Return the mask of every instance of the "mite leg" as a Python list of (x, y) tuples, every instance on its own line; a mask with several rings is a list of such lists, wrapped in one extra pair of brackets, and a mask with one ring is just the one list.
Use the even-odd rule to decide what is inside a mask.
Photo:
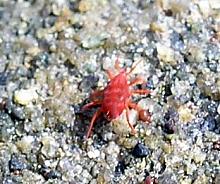
[(130, 101), (128, 104), (129, 107), (136, 110), (138, 113), (140, 121), (141, 120), (145, 122), (150, 122), (151, 120), (151, 116), (148, 110), (145, 110), (138, 106), (137, 104)]
[(130, 122), (129, 119), (129, 113), (128, 115), (129, 111), (128, 105), (126, 108), (126, 117), (128, 124), (131, 129), (131, 133), (134, 134), (136, 133), (136, 131), (133, 126)]
[(133, 71), (142, 60), (139, 60), (139, 61), (134, 64), (134, 66), (130, 69), (131, 70), (127, 72), (127, 76), (128, 75), (133, 72)]
[(90, 96), (91, 101), (97, 102), (95, 101), (101, 101), (103, 98), (103, 90), (96, 90), (98, 91), (94, 91)]
[(102, 101), (97, 101), (95, 102), (91, 102), (83, 106), (82, 109), (83, 111), (88, 109), (92, 107), (97, 105), (101, 105), (102, 103)]
[(88, 139), (91, 133), (91, 131), (94, 125), (94, 123), (97, 118), (101, 113), (102, 112), (100, 108), (98, 111), (97, 110), (95, 114), (94, 114), (90, 123), (89, 129), (86, 136), (86, 139)]
[[(147, 95), (151, 93), (151, 90), (145, 89), (138, 89), (137, 90), (133, 90), (130, 92), (134, 94)], [(139, 84), (143, 84), (144, 83), (144, 79), (140, 77), (138, 77), (136, 78), (129, 83), (129, 86), (131, 86)]]
[(108, 69), (107, 68), (106, 72), (108, 76), (108, 77), (111, 81), (114, 77), (114, 72), (112, 70)]
[(129, 84), (129, 86), (133, 86), (138, 84), (142, 84), (146, 81), (141, 77), (136, 77), (136, 78), (132, 80)]
[[(106, 71), (109, 79), (110, 79), (110, 80), (114, 78), (115, 74), (114, 73), (111, 69), (107, 69)], [(115, 62), (115, 66), (114, 64), (115, 69), (119, 72), (121, 71), (121, 67), (119, 65), (119, 59), (117, 58)]]
[(119, 64), (119, 59), (118, 56), (115, 62), (115, 68), (119, 73), (121, 69), (121, 68)]
[(151, 91), (147, 89), (139, 89), (135, 90), (131, 90), (131, 93), (134, 94), (147, 95), (151, 93)]
[(141, 108), (137, 105), (137, 104), (130, 101), (128, 103), (128, 107), (132, 108), (133, 109), (134, 109), (139, 112), (139, 111), (143, 109)]

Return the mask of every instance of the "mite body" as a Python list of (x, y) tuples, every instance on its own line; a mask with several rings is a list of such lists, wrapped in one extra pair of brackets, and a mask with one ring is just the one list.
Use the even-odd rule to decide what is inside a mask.
[[(131, 68), (129, 72), (128, 73), (126, 69), (121, 69), (119, 66), (119, 62), (120, 61), (116, 60), (115, 65), (116, 70), (120, 73), (116, 75), (110, 70), (107, 70), (107, 73), (110, 80), (108, 84), (103, 90), (99, 90), (92, 93), (90, 97), (90, 98), (92, 102), (88, 103), (81, 109), (85, 110), (93, 106), (95, 106), (99, 105), (100, 107), (93, 116), (90, 125), (86, 138), (90, 136), (92, 128), (97, 117), (103, 114), (109, 121), (115, 119), (119, 116), (120, 116), (124, 109), (125, 111), (126, 109), (126, 115), (127, 121), (131, 130), (133, 134), (135, 134), (135, 130), (129, 120), (129, 109), (132, 108), (138, 111), (138, 112), (143, 115), (138, 117), (142, 117), (143, 121), (150, 121), (150, 117), (149, 113), (141, 108), (136, 104), (131, 101), (131, 98), (133, 94), (137, 94), (146, 95), (150, 93), (150, 90), (146, 89), (134, 90), (130, 89), (132, 85), (133, 86), (137, 84), (141, 84), (145, 81), (141, 78), (136, 78), (130, 82), (127, 80), (128, 76), (134, 69), (136, 65), (135, 66)], [(144, 118), (143, 114), (145, 114)]]
[(111, 120), (117, 118), (122, 112), (126, 107), (126, 105), (129, 100), (129, 99), (131, 96), (128, 83), (127, 80), (127, 78), (125, 70), (123, 70), (116, 76), (112, 79), (111, 80), (104, 90), (103, 100), (102, 103), (101, 107), (102, 111), (105, 115), (108, 120)]

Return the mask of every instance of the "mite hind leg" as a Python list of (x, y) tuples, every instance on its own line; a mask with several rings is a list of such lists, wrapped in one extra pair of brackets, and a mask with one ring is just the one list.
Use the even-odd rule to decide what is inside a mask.
[(100, 105), (102, 104), (103, 96), (103, 90), (97, 90), (99, 91), (94, 91), (90, 96), (90, 100), (93, 101), (83, 106), (82, 109), (83, 111), (88, 109), (94, 106)]
[(94, 125), (95, 120), (98, 118), (98, 115), (99, 117), (102, 112), (100, 108), (98, 111), (97, 110), (95, 114), (94, 114), (90, 123), (89, 130), (87, 132), (86, 139), (88, 139), (90, 137), (92, 129)]
[[(139, 89), (135, 90), (132, 90), (131, 93), (134, 94), (147, 95), (151, 93), (151, 90), (145, 89)], [(129, 86), (133, 86), (139, 84), (143, 84), (145, 82), (143, 78), (142, 77), (138, 77), (134, 79), (129, 83)]]
[(139, 119), (142, 121), (146, 122), (150, 122), (151, 120), (151, 115), (149, 111), (142, 108), (135, 103), (134, 103), (130, 101), (128, 104), (129, 107), (136, 110), (138, 113)]
[(93, 102), (100, 101), (100, 103), (103, 99), (103, 94), (104, 96), (103, 91), (105, 90), (97, 90), (93, 92), (90, 96), (91, 101), (95, 101)]
[(146, 81), (141, 77), (140, 76), (135, 78), (129, 83), (129, 86), (133, 86), (138, 84), (142, 84)]
[(129, 108), (127, 105), (126, 110), (126, 117), (128, 124), (131, 129), (131, 132), (133, 135), (136, 134), (136, 131), (132, 124), (130, 123), (129, 116)]

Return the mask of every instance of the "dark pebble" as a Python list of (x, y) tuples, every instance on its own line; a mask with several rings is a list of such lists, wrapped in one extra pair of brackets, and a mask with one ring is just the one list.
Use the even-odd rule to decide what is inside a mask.
[(121, 175), (125, 173), (125, 166), (126, 168), (125, 163), (124, 161), (119, 161), (116, 167), (115, 168), (115, 173), (116, 177)]
[(91, 88), (95, 88), (97, 84), (98, 80), (98, 79), (99, 78), (92, 75), (88, 75), (90, 76), (86, 76), (82, 81), (79, 87), (81, 90), (86, 91), (90, 90)]
[(81, 113), (81, 106), (77, 104), (73, 104), (73, 106), (72, 104), (70, 108), (73, 113), (77, 114)]
[(27, 164), (26, 164), (24, 159), (16, 155), (12, 155), (11, 160), (9, 162), (9, 168), (10, 172), (21, 171), (27, 168)]
[(27, 68), (23, 66), (23, 67), (20, 66), (16, 68), (15, 74), (16, 78), (19, 78), (28, 76), (28, 69)]
[(61, 174), (57, 171), (51, 170), (50, 172), (45, 175), (44, 174), (45, 179), (52, 179), (61, 178)]
[(173, 14), (172, 10), (168, 9), (169, 10), (164, 10), (165, 15), (169, 17), (172, 17), (173, 15)]
[(164, 118), (165, 123), (163, 127), (163, 131), (168, 134), (171, 134), (175, 133), (176, 129), (176, 123), (179, 119), (178, 113), (172, 108), (169, 108), (171, 109), (167, 109), (169, 110), (165, 113)]
[(215, 62), (210, 62), (208, 63), (208, 67), (209, 67), (211, 71), (216, 72), (217, 72), (218, 64)]
[(216, 124), (216, 119), (212, 116), (207, 116), (205, 119), (205, 120), (202, 125), (201, 129), (203, 130), (201, 131), (215, 131), (216, 127), (217, 129)]
[[(153, 77), (149, 77), (146, 84), (146, 88), (149, 89), (154, 89), (155, 87), (153, 83)], [(144, 87), (145, 87), (145, 86), (144, 85)]]
[(59, 123), (55, 125), (55, 130), (56, 130), (60, 133), (64, 132), (66, 129), (67, 129), (65, 124)]
[(182, 51), (184, 47), (184, 45), (182, 35), (181, 35), (178, 33), (174, 31), (171, 35), (171, 39), (170, 37), (171, 41), (171, 45), (175, 50)]
[(42, 167), (39, 171), (39, 172), (46, 180), (53, 179), (61, 178), (61, 176), (60, 172), (54, 170), (50, 170), (52, 169), (46, 167)]
[(147, 1), (139, 0), (138, 3), (138, 8), (142, 10), (148, 8), (149, 6), (149, 2), (151, 1)]
[(25, 119), (25, 115), (24, 112), (23, 107), (17, 106), (14, 104), (13, 103), (11, 100), (8, 100), (6, 104), (6, 108), (8, 113), (11, 115), (12, 119), (20, 120), (24, 120)]
[(3, 179), (5, 180), (1, 180), (0, 178), (0, 181), (2, 181), (2, 184), (14, 184), (18, 183), (15, 178), (14, 178), (10, 176), (7, 176)]
[(217, 104), (213, 102), (211, 103), (207, 106), (207, 109), (210, 115), (214, 115), (212, 116), (216, 115), (217, 111)]
[(8, 73), (4, 72), (1, 72), (0, 75), (0, 85), (4, 86), (5, 85), (6, 85), (8, 77)]
[(147, 156), (150, 152), (148, 148), (144, 145), (142, 143), (138, 143), (138, 145), (137, 143), (132, 152), (132, 154), (133, 156), (138, 158), (142, 158)]
[(213, 149), (219, 151), (220, 151), (220, 140), (219, 140), (213, 143)]
[(43, 52), (39, 53), (37, 56), (36, 55), (32, 61), (32, 66), (33, 68), (31, 69), (35, 70), (37, 68), (47, 68), (50, 62), (49, 55), (47, 52)]
[(168, 121), (170, 122), (166, 122), (163, 127), (163, 131), (168, 134), (174, 134), (176, 129), (174, 121)]
[(23, 107), (15, 107), (13, 108), (12, 109), (12, 113), (11, 114), (15, 119), (20, 120), (24, 120), (25, 119), (25, 115), (24, 112)]
[[(54, 16), (50, 16), (46, 15), (48, 16), (44, 19), (43, 20), (43, 27), (46, 28), (52, 27), (52, 26), (55, 22), (56, 21), (56, 17)], [(44, 12), (46, 13), (45, 10)]]
[(172, 108), (169, 108), (167, 112), (165, 113), (164, 117), (165, 121), (175, 120), (178, 121), (178, 115), (176, 111)]
[(166, 84), (164, 88), (164, 95), (163, 95), (165, 103), (167, 100), (167, 96), (168, 98), (171, 94), (172, 95), (171, 89), (171, 85), (170, 84)]
[(73, 26), (75, 30), (76, 31), (77, 31), (83, 28), (83, 24), (79, 22), (75, 22), (77, 23), (73, 24)]
[(217, 111), (217, 104), (215, 102), (211, 101), (212, 102), (208, 101), (204, 103), (202, 107), (202, 108), (204, 111), (209, 113), (209, 115), (214, 116), (216, 115)]
[(0, 111), (4, 110), (6, 105), (7, 99), (8, 98), (0, 98)]

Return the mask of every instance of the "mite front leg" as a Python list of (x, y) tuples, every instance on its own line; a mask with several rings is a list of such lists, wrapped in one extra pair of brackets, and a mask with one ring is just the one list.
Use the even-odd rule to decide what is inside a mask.
[(92, 107), (97, 105), (101, 105), (102, 103), (102, 101), (97, 101), (95, 102), (91, 102), (83, 106), (82, 109), (83, 111), (88, 109)]
[(133, 86), (138, 84), (142, 84), (146, 81), (141, 77), (139, 77), (141, 76), (137, 77), (130, 82), (129, 85), (129, 86)]
[(108, 77), (111, 81), (114, 77), (114, 72), (112, 70), (108, 69), (107, 68), (106, 72), (108, 76)]
[(131, 94), (138, 94), (143, 95), (147, 95), (151, 93), (151, 91), (147, 89), (138, 89), (136, 90), (131, 90)]

